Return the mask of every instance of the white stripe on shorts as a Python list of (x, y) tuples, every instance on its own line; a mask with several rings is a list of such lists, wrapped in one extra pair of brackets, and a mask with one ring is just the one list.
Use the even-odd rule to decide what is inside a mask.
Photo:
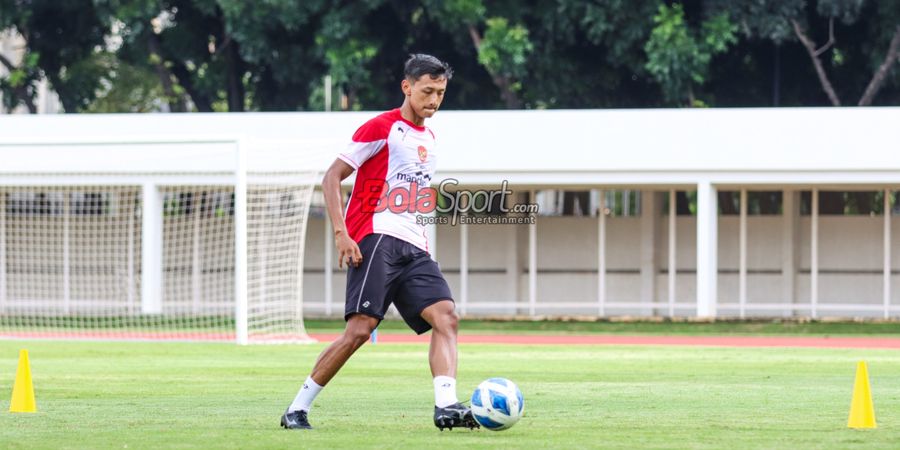
[(360, 292), (358, 298), (356, 309), (357, 314), (360, 310), (360, 306), (361, 298), (363, 291), (372, 262), (374, 258), (375, 253), (379, 244), (384, 236), (384, 234), (381, 234), (372, 251), (368, 263), (362, 284), (360, 288)]

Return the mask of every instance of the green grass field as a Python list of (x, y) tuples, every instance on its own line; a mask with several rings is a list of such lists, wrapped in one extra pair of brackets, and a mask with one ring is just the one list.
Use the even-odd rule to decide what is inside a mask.
[[(561, 320), (480, 320), (466, 319), (460, 322), (460, 333), (487, 334), (509, 333), (522, 334), (557, 334), (562, 333), (607, 334), (698, 335), (734, 335), (813, 336), (833, 336), (900, 337), (900, 321), (836, 321), (785, 319), (736, 320), (721, 319), (713, 321), (672, 320), (645, 318), (636, 319), (567, 321)], [(308, 332), (340, 332), (345, 325), (342, 319), (305, 319)], [(408, 333), (408, 328), (402, 320), (389, 317), (379, 325), (379, 331)]]
[[(240, 347), (232, 344), (51, 342), (0, 341), (0, 447), (29, 449), (44, 448), (646, 448), (896, 448), (900, 439), (900, 353), (882, 350), (776, 349), (669, 347), (462, 345), (459, 384), (461, 397), (466, 397), (478, 382), (491, 376), (505, 376), (518, 383), (525, 395), (525, 417), (512, 429), (500, 432), (459, 430), (440, 432), (430, 423), (433, 397), (424, 344), (365, 345), (318, 398), (311, 415), (314, 431), (284, 431), (277, 426), (280, 415), (292, 398), (324, 344)], [(869, 363), (879, 429), (863, 431), (845, 428), (856, 362), (862, 358)], [(19, 348), (29, 348), (39, 412), (35, 414), (7, 413)]]

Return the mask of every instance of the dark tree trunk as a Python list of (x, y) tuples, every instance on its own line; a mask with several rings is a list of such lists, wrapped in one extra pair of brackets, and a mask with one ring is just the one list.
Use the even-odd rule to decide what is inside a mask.
[(897, 60), (900, 56), (900, 25), (898, 25), (892, 38), (886, 55), (884, 60), (873, 76), (857, 106), (869, 106), (872, 102), (883, 84), (885, 79)]
[(773, 88), (772, 92), (773, 98), (772, 97), (773, 106), (777, 107), (780, 106), (781, 73), (781, 47), (779, 43), (776, 43), (774, 48), (773, 81)]
[[(796, 20), (791, 20), (796, 35), (806, 49), (813, 63), (821, 85), (833, 106), (841, 106), (841, 103), (824, 69), (824, 67), (819, 56), (833, 44), (833, 32), (827, 44), (819, 49), (816, 49), (814, 43), (807, 35)], [(833, 31), (833, 20), (829, 28)]]
[[(511, 77), (490, 73), (492, 79), (495, 85), (499, 88), (501, 96), (507, 109), (519, 109), (521, 106), (521, 102), (516, 93), (512, 88), (513, 81), (509, 78)], [(471, 39), (477, 51), (481, 47), (482, 38), (479, 32), (473, 25), (469, 25), (468, 30)]]
[(227, 85), (227, 92), (228, 110), (231, 112), (241, 112), (245, 110), (245, 89), (243, 83), (243, 76), (245, 72), (245, 63), (240, 56), (237, 42), (226, 37), (228, 47), (225, 52)]
[(213, 112), (212, 103), (208, 96), (198, 90), (193, 83), (190, 72), (182, 62), (172, 62), (171, 71), (178, 81), (178, 84), (183, 87), (190, 97), (195, 106), (199, 112)]
[(187, 108), (183, 99), (175, 91), (171, 73), (166, 67), (164, 63), (165, 59), (162, 54), (160, 36), (151, 31), (148, 35), (147, 41), (152, 63), (155, 71), (162, 85), (171, 112), (186, 112)]

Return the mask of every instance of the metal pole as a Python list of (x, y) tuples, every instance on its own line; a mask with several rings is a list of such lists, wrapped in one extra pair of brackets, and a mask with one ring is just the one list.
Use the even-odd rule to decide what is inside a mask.
[(239, 142), (235, 147), (236, 151), (236, 162), (234, 196), (235, 200), (234, 213), (235, 241), (235, 314), (236, 340), (239, 345), (245, 345), (249, 342), (248, 323), (248, 269), (247, 188), (246, 157), (245, 151)]
[[(196, 314), (199, 313), (202, 293), (201, 287), (203, 283), (201, 279), (202, 275), (201, 267), (202, 263), (201, 256), (201, 231), (200, 212), (198, 207), (200, 203), (200, 199), (196, 197), (192, 197), (191, 214), (192, 214), (193, 236), (191, 272), (192, 290), (192, 313)], [(199, 192), (195, 192), (191, 195), (199, 194)]]
[(466, 222), (459, 223), (460, 239), (460, 309), (461, 315), (465, 316), (467, 311), (468, 291), (468, 258), (468, 230)]
[(0, 192), (0, 313), (4, 313), (7, 300), (7, 264), (6, 225), (6, 193), (1, 191)]
[(810, 287), (811, 297), (810, 301), (811, 305), (811, 318), (817, 318), (818, 288), (818, 230), (819, 208), (819, 190), (813, 187), (811, 195), (811, 240), (810, 244), (811, 252)]
[(331, 112), (332, 100), (332, 79), (331, 75), (325, 75), (324, 80), (324, 112)]
[(146, 314), (158, 314), (162, 312), (163, 255), (163, 222), (162, 195), (154, 183), (147, 183), (142, 186), (142, 203), (141, 254), (142, 258), (141, 271), (141, 313)]
[(598, 224), (598, 315), (601, 317), (605, 316), (607, 263), (606, 258), (606, 193), (601, 190), (599, 197)]
[(668, 309), (669, 317), (674, 317), (675, 302), (676, 294), (676, 278), (677, 272), (676, 267), (677, 261), (676, 257), (677, 245), (677, 226), (676, 191), (673, 189), (669, 191), (668, 244)]
[(63, 288), (63, 310), (65, 314), (69, 314), (71, 310), (71, 271), (70, 234), (71, 230), (70, 217), (71, 213), (70, 192), (64, 192), (63, 197)]
[(135, 312), (136, 288), (135, 253), (135, 204), (132, 190), (123, 194), (126, 205), (122, 208), (128, 217), (127, 234), (127, 293), (127, 306), (128, 314), (132, 316)]
[(716, 188), (708, 181), (698, 182), (697, 240), (697, 317), (716, 317), (718, 267), (717, 262), (717, 228), (718, 212)]
[(892, 230), (891, 219), (891, 190), (884, 190), (884, 202), (883, 206), (884, 220), (884, 227), (883, 246), (884, 250), (883, 287), (883, 317), (887, 320), (890, 316), (891, 286), (891, 259), (892, 255), (891, 248), (891, 234)]
[[(536, 306), (537, 272), (537, 235), (536, 216), (535, 221), (529, 225), (529, 309), (529, 315), (534, 318), (535, 315)], [(535, 198), (535, 193), (532, 189), (531, 194), (531, 198)]]
[(746, 188), (740, 191), (739, 248), (739, 314), (740, 318), (744, 318), (747, 298), (747, 226), (748, 204), (747, 206), (748, 197)]

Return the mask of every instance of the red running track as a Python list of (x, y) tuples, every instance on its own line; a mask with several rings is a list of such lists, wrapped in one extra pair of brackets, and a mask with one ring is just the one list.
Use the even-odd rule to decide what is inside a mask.
[[(748, 347), (802, 347), (825, 348), (869, 348), (900, 349), (900, 338), (836, 337), (755, 336), (720, 336), (608, 335), (492, 335), (460, 334), (459, 343), (483, 343), (532, 345), (549, 344), (574, 345), (658, 345), (691, 346)], [(425, 343), (429, 341), (429, 335), (418, 336), (409, 334), (388, 334), (378, 333), (377, 343)], [(330, 342), (336, 338), (338, 334), (314, 334), (310, 336), (321, 342)]]
[[(750, 347), (790, 347), (900, 349), (900, 338), (884, 337), (811, 337), (789, 336), (677, 336), (655, 335), (566, 335), (470, 334), (464, 333), (459, 336), (459, 343), (534, 345), (658, 345), (685, 346)], [(206, 341), (233, 342), (235, 338), (232, 333), (201, 333), (105, 332), (0, 332), (0, 338), (25, 339), (157, 341)], [(429, 343), (429, 335), (378, 333), (378, 343)], [(331, 342), (340, 335), (334, 333), (326, 334), (313, 333), (311, 337), (320, 342)], [(268, 336), (266, 340), (281, 342), (297, 340), (292, 336)]]

